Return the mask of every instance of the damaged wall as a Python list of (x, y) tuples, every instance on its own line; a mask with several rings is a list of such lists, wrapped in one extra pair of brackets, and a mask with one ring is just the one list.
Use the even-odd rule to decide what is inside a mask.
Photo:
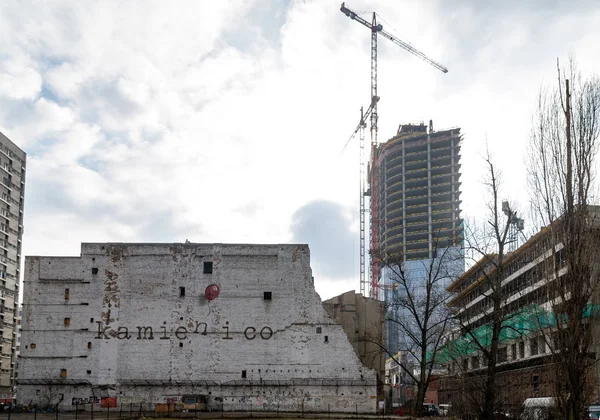
[(385, 363), (387, 356), (385, 349), (386, 342), (384, 325), (385, 319), (385, 303), (376, 299), (365, 297), (352, 290), (323, 302), (323, 306), (330, 317), (341, 325), (348, 336), (357, 355), (365, 366), (373, 369), (377, 372), (380, 385), (378, 395), (379, 401), (384, 399), (382, 385), (385, 378)]
[(226, 410), (246, 410), (249, 404), (279, 404), (281, 410), (372, 412), (376, 411), (376, 373), (361, 364), (342, 328), (327, 315), (313, 286), (308, 247), (303, 245), (141, 244), (82, 244), (81, 257), (26, 257), (22, 344), (19, 366), (18, 396), (21, 403), (57, 403), (62, 393), (61, 410), (69, 409), (74, 398), (114, 396), (128, 402), (162, 403), (188, 395), (203, 395)]

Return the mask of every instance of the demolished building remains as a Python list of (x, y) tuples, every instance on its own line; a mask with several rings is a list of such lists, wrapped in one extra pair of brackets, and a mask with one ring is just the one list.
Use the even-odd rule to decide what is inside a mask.
[(71, 409), (74, 404), (102, 401), (107, 398), (117, 404), (160, 404), (195, 399), (208, 411), (319, 411), (373, 413), (377, 408), (377, 373), (361, 363), (341, 325), (328, 316), (314, 287), (308, 245), (155, 244), (83, 243), (80, 257), (26, 257), (25, 269), (23, 331), (18, 386), (19, 402)]

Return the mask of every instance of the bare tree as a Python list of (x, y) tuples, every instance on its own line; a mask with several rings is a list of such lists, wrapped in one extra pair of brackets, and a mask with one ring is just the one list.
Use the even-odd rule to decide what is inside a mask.
[[(487, 176), (484, 182), (489, 194), (488, 215), (484, 223), (467, 224), (465, 231), (465, 256), (473, 261), (473, 265), (461, 279), (464, 283), (461, 290), (450, 289), (458, 294), (448, 303), (455, 314), (456, 326), (453, 328), (458, 336), (445, 346), (446, 357), (453, 360), (453, 374), (460, 390), (459, 406), (483, 420), (492, 419), (497, 412), (505, 411), (505, 397), (498, 382), (498, 365), (507, 359), (507, 347), (501, 347), (501, 335), (507, 330), (517, 334), (524, 333), (515, 329), (514, 324), (515, 313), (510, 313), (506, 304), (508, 296), (503, 290), (502, 283), (506, 276), (505, 272), (510, 242), (514, 240), (509, 233), (517, 215), (508, 202), (501, 202), (501, 173), (493, 163), (490, 153), (486, 152), (485, 160)], [(479, 298), (478, 306), (469, 305), (471, 297)]]
[[(398, 358), (396, 353), (386, 349), (387, 353), (401, 368), (417, 388), (414, 411), (417, 416), (423, 415), (423, 405), (428, 387), (434, 378), (434, 369), (440, 365), (437, 360), (438, 352), (442, 345), (442, 340), (447, 330), (449, 318), (446, 307), (447, 295), (446, 286), (461, 273), (464, 262), (459, 248), (455, 246), (445, 247), (440, 246), (439, 235), (433, 235), (432, 246), (433, 258), (408, 262), (401, 252), (378, 256), (384, 268), (389, 295), (386, 299), (388, 331), (395, 330), (398, 334), (400, 351), (407, 357)], [(444, 245), (448, 245), (445, 239)]]
[(595, 314), (592, 305), (598, 301), (599, 273), (597, 259), (600, 248), (599, 216), (598, 207), (593, 206), (594, 178), (600, 128), (600, 79), (595, 76), (584, 80), (572, 60), (566, 73), (559, 69), (558, 86), (554, 89), (544, 89), (540, 91), (530, 142), (528, 162), (528, 180), (531, 193), (533, 213), (541, 225), (546, 225), (556, 257), (547, 261), (546, 268), (553, 281), (549, 297), (552, 303), (551, 316), (541, 313), (540, 321), (546, 328), (541, 329), (552, 352), (558, 406), (561, 411), (561, 417), (567, 419), (585, 419), (595, 364), (594, 350)]

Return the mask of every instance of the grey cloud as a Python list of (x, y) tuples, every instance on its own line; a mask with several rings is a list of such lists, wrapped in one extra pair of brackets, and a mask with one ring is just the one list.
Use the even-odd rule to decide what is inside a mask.
[(81, 107), (81, 118), (83, 122), (97, 123), (103, 115), (110, 115), (117, 118), (126, 118), (131, 117), (142, 111), (142, 107), (137, 103), (122, 93), (117, 86), (118, 80), (111, 80), (107, 81), (95, 80), (84, 84), (79, 95), (78, 100)]
[(311, 261), (316, 275), (321, 275), (333, 279), (347, 279), (353, 275), (353, 259), (355, 247), (353, 242), (355, 234), (351, 230), (351, 221), (345, 216), (343, 207), (337, 203), (320, 200), (311, 202), (299, 208), (293, 215), (291, 229), (293, 241), (297, 243), (308, 243), (311, 250)]
[(224, 32), (223, 37), (225, 43), (241, 50), (249, 50), (256, 45), (256, 38), (258, 36), (271, 45), (278, 45), (280, 40), (280, 31), (285, 22), (287, 15), (287, 11), (292, 0), (267, 0), (257, 3), (253, 8), (248, 11), (247, 15), (241, 17)]

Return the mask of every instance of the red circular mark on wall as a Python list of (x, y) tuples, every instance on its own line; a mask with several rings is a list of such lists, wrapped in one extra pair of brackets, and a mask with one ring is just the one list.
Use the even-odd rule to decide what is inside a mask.
[(219, 295), (220, 294), (220, 290), (219, 286), (215, 284), (210, 284), (205, 290), (205, 296), (208, 301), (210, 301), (216, 299)]

